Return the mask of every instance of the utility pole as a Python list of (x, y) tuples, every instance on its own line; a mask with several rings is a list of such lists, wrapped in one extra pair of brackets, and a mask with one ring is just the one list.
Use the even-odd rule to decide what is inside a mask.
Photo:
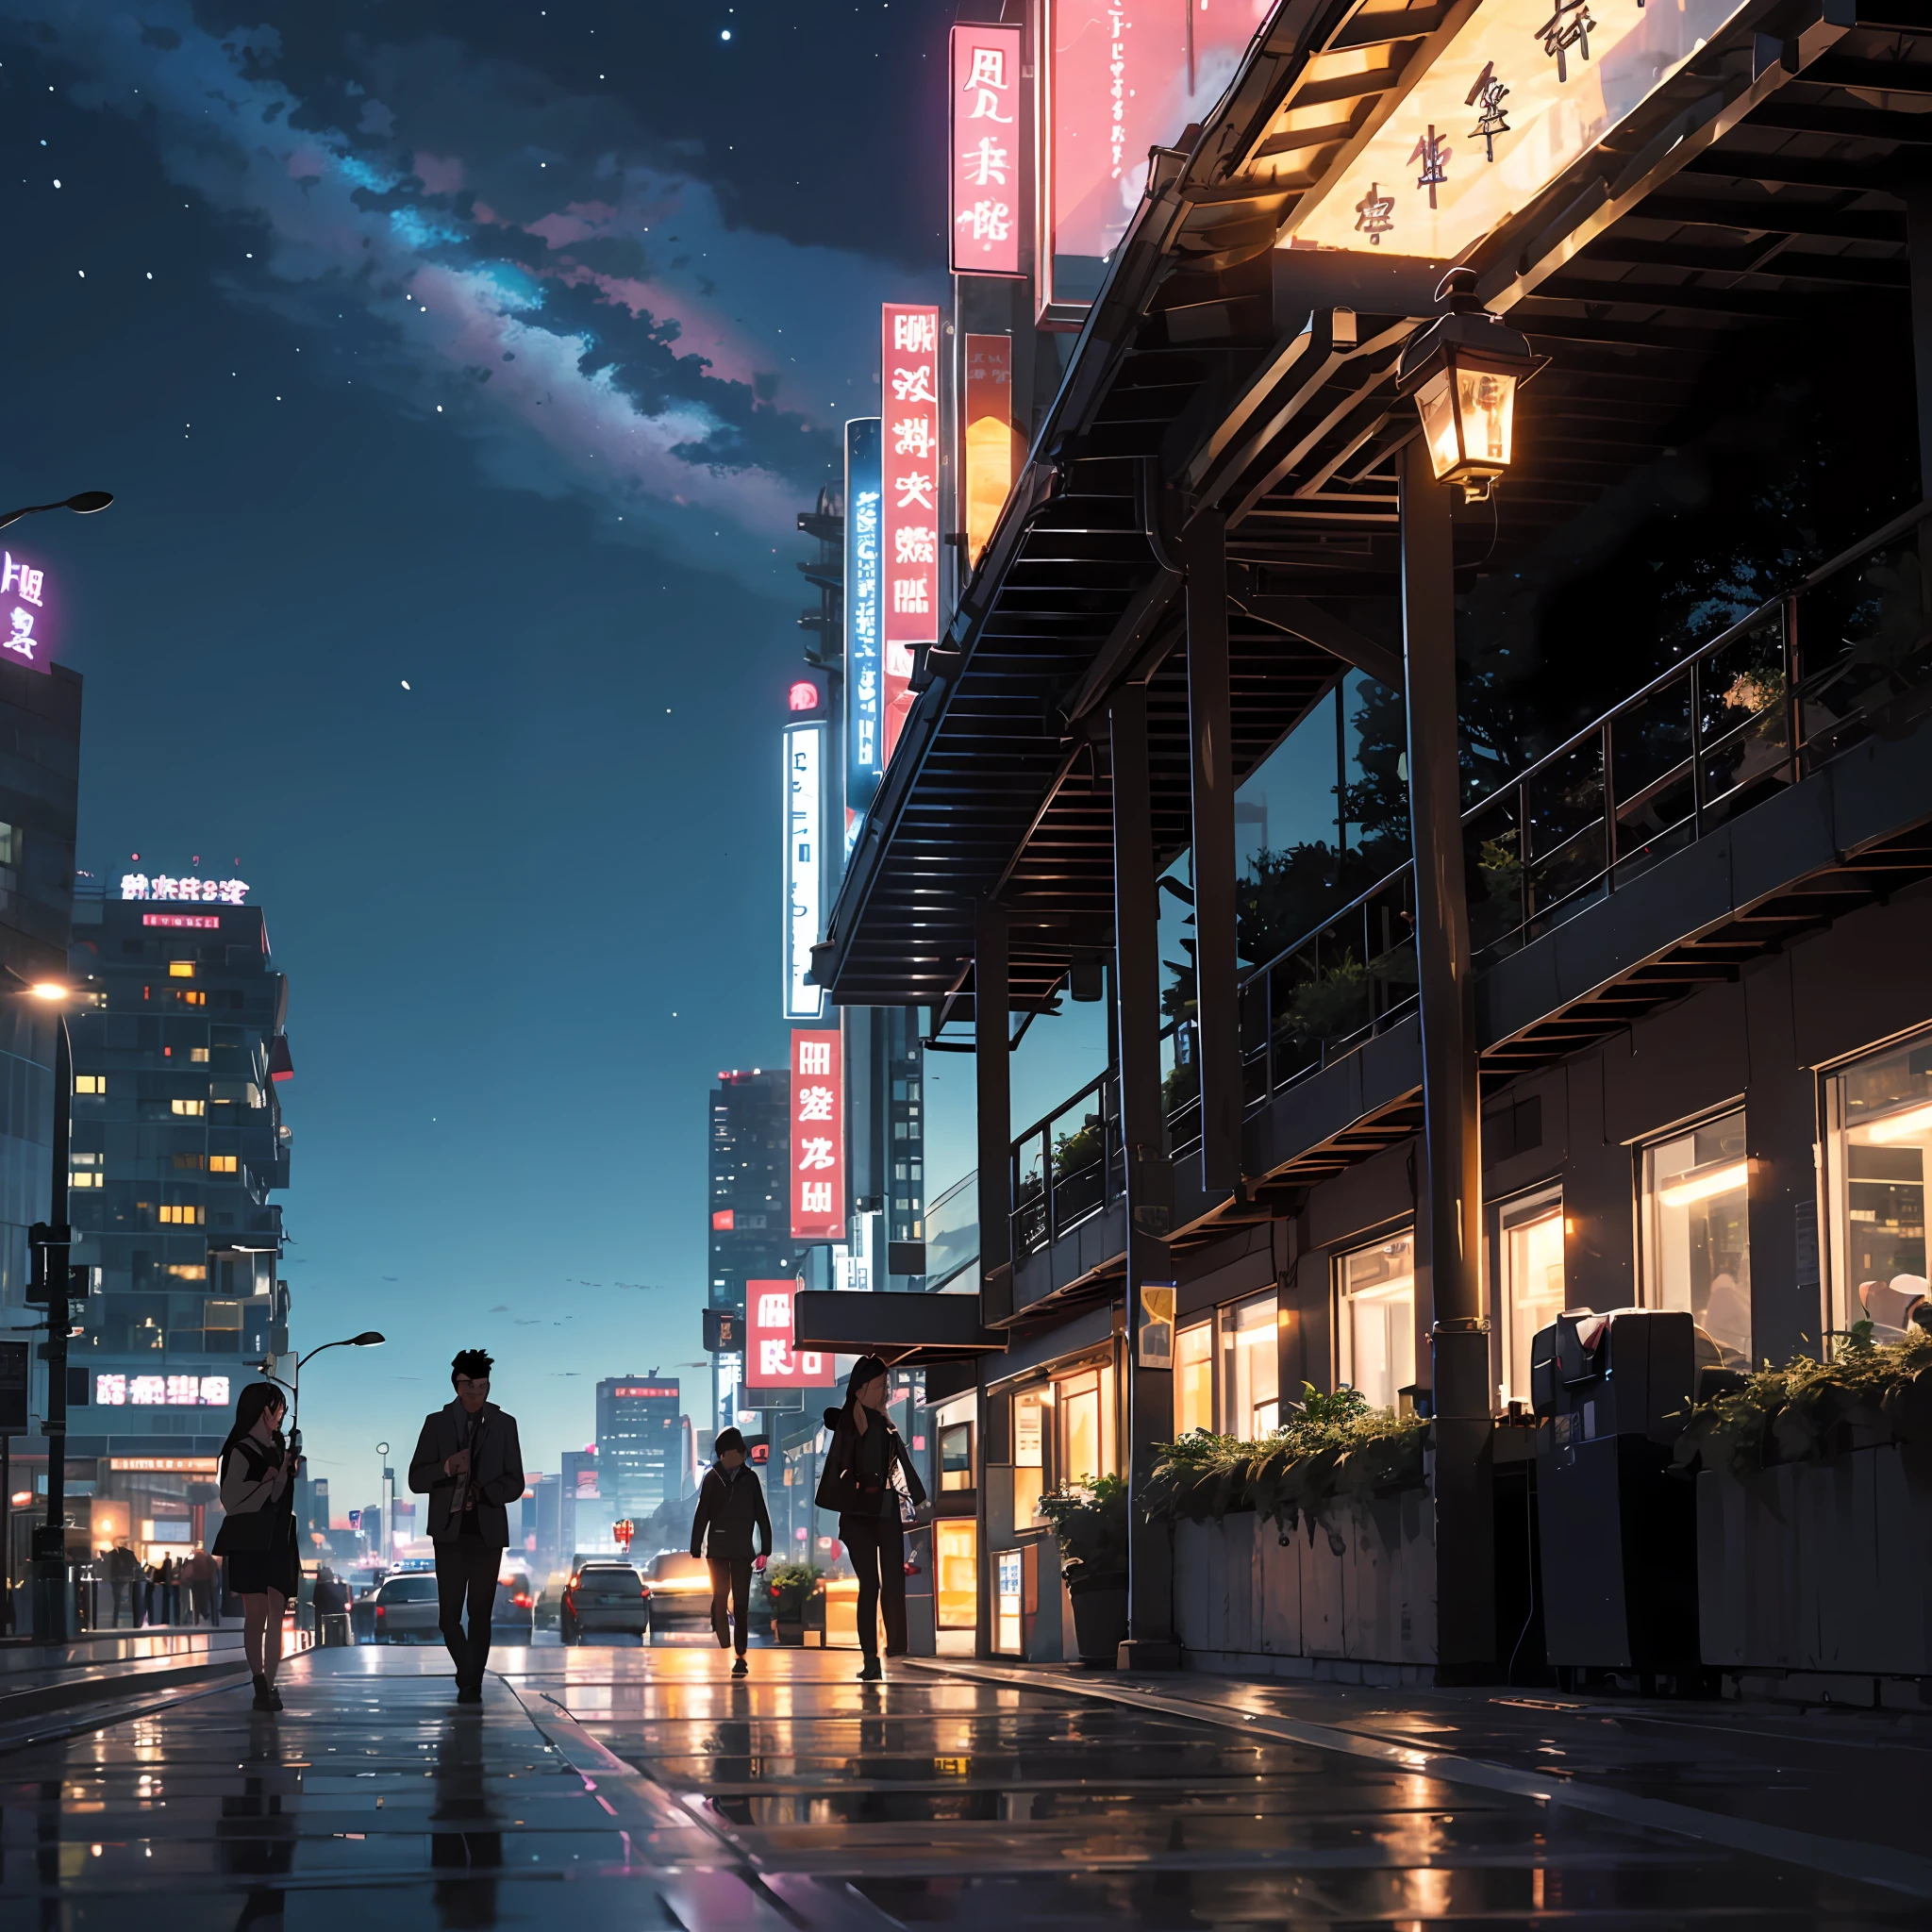
[(46, 1517), (33, 1537), (34, 1635), (43, 1641), (63, 1641), (69, 1637), (65, 1544), (65, 1441), (67, 1432), (69, 1329), (71, 1325), (69, 1252), (72, 1233), (67, 1220), (73, 1074), (70, 1035), (65, 1013), (55, 1013), (54, 1124), (50, 1220), (28, 1230), (32, 1270), (31, 1299), (45, 1301), (48, 1309), (46, 1439), (48, 1462)]

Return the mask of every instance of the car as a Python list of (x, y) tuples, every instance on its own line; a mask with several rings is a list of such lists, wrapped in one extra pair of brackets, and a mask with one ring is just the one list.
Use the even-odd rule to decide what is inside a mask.
[(587, 1635), (625, 1634), (646, 1641), (650, 1630), (652, 1592), (632, 1564), (609, 1561), (582, 1563), (570, 1578), (559, 1609), (559, 1636), (563, 1644), (579, 1644)]
[(708, 1561), (681, 1551), (658, 1553), (650, 1562), (646, 1575), (652, 1594), (654, 1620), (659, 1626), (708, 1625), (712, 1587)]
[(437, 1580), (433, 1574), (412, 1573), (391, 1575), (375, 1590), (373, 1602), (373, 1641), (378, 1643), (398, 1644), (441, 1642)]
[(511, 1572), (499, 1577), (491, 1617), (491, 1636), (493, 1643), (528, 1644), (533, 1641), (535, 1626), (535, 1596), (530, 1578), (523, 1572)]

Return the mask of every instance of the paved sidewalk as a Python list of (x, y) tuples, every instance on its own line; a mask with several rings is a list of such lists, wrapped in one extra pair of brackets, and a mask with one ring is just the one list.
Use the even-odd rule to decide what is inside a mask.
[[(1687, 1827), (1707, 1817), (1753, 1824), (1747, 1756), (1678, 1755), (1716, 1768), (1711, 1785), (1679, 1774), (1658, 1815), (1565, 1802), (1537, 1767), (1511, 1760), (1529, 1736), (1604, 1732), (1587, 1785), (1643, 1802), (1661, 1757), (1618, 1741), (1648, 1734), (1594, 1709), (1510, 1708), (1448, 1735), (1436, 1692), (1357, 1706), (1303, 1687), (905, 1665), (883, 1686), (860, 1686), (850, 1653), (754, 1650), (749, 1679), (731, 1680), (728, 1655), (689, 1647), (499, 1650), (482, 1710), (456, 1707), (447, 1662), (437, 1652), (375, 1648), (313, 1651), (284, 1673), (285, 1714), (253, 1715), (245, 1685), (192, 1692), (157, 1712), (0, 1757), (0, 1920), (75, 1931), (386, 1932), (386, 1928), (683, 1926), (696, 1932), (813, 1932), (831, 1927), (1105, 1927), (1524, 1925), (1563, 1918), (1607, 1927), (1910, 1927), (1928, 1923), (1909, 1871), (1821, 1870), (1795, 1829), (1753, 1847)], [(1855, 1781), (1866, 1774), (1834, 1743), (1817, 1775)], [(1874, 1757), (1881, 1782), (1919, 1759)], [(1798, 1746), (1783, 1741), (1766, 1758), (1796, 1765)]]

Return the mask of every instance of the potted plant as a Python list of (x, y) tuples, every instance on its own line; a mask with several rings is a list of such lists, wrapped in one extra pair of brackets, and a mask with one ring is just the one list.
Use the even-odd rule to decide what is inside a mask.
[(1089, 1483), (1064, 1483), (1041, 1498), (1038, 1510), (1051, 1524), (1061, 1554), (1063, 1574), (1073, 1607), (1080, 1660), (1111, 1665), (1127, 1632), (1127, 1485), (1122, 1477), (1108, 1474)]
[(823, 1573), (816, 1565), (804, 1561), (769, 1563), (763, 1574), (763, 1587), (773, 1607), (774, 1637), (779, 1645), (803, 1645), (807, 1605)]

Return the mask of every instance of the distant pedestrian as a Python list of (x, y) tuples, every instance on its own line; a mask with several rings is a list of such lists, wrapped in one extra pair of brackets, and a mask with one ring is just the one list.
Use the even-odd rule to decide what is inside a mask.
[[(714, 1444), (715, 1461), (701, 1484), (691, 1532), (691, 1556), (708, 1558), (712, 1590), (710, 1620), (721, 1649), (732, 1645), (735, 1621), (736, 1653), (733, 1676), (746, 1676), (751, 1574), (754, 1569), (763, 1571), (772, 1550), (772, 1528), (759, 1479), (747, 1463), (745, 1441), (738, 1428), (728, 1427), (719, 1432)], [(759, 1548), (755, 1557), (751, 1542), (756, 1528)], [(731, 1615), (725, 1611), (728, 1592)]]
[(434, 1545), (441, 1630), (456, 1667), (458, 1704), (480, 1704), (490, 1648), (497, 1579), (508, 1541), (507, 1506), (522, 1496), (526, 1482), (515, 1419), (488, 1400), (493, 1361), (485, 1350), (459, 1351), (450, 1372), (457, 1399), (425, 1419), (409, 1469), (410, 1489), (429, 1496), (428, 1532)]
[(861, 1356), (850, 1373), (843, 1405), (824, 1411), (825, 1426), (833, 1432), (815, 1500), (818, 1507), (839, 1513), (840, 1532), (858, 1578), (858, 1628), (864, 1659), (860, 1681), (877, 1681), (884, 1677), (878, 1653), (877, 1619), (883, 1615), (886, 1657), (903, 1657), (908, 1651), (903, 1508), (923, 1509), (927, 1496), (896, 1429), (885, 1413), (890, 1391), (887, 1365), (875, 1356)]
[(253, 1675), (256, 1710), (278, 1711), (284, 1707), (274, 1683), (280, 1658), (285, 1610), (299, 1590), (299, 1562), (292, 1514), (293, 1476), (299, 1456), (299, 1441), (290, 1442), (279, 1433), (287, 1400), (276, 1384), (265, 1382), (247, 1385), (238, 1398), (236, 1418), (219, 1457), (220, 1495), (225, 1516), (213, 1551), (226, 1561), (228, 1586), (243, 1600), (244, 1651)]
[(179, 1591), (178, 1571), (173, 1557), (170, 1553), (164, 1556), (159, 1572), (159, 1611), (161, 1623), (172, 1627), (179, 1621), (178, 1604)]
[(189, 1594), (189, 1623), (197, 1625), (204, 1622), (218, 1626), (220, 1618), (214, 1591), (218, 1572), (213, 1557), (198, 1543), (190, 1557), (183, 1563), (181, 1576)]
[(159, 1563), (149, 1563), (142, 1567), (141, 1581), (142, 1609), (141, 1624), (151, 1626), (156, 1623), (157, 1596), (159, 1568)]
[(124, 1607), (126, 1610), (129, 1628), (138, 1627), (140, 1621), (140, 1564), (134, 1554), (125, 1541), (117, 1541), (107, 1554), (105, 1565), (107, 1581), (109, 1587), (109, 1627), (118, 1627)]

